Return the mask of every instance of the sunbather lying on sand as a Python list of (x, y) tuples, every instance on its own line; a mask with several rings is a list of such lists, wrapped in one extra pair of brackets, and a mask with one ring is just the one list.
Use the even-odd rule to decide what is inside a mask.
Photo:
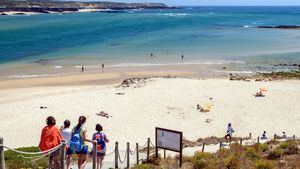
[(105, 113), (104, 111), (100, 111), (102, 112), (96, 113), (96, 115), (104, 117), (109, 118), (109, 117), (108, 113)]
[(197, 106), (197, 110), (199, 110), (201, 112), (209, 112), (210, 110), (211, 109), (201, 107), (198, 103)]

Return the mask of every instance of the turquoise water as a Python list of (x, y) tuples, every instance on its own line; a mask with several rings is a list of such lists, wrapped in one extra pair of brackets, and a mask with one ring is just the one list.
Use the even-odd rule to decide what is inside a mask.
[(300, 25), (300, 7), (185, 7), (181, 9), (165, 10), (135, 10), (122, 13), (69, 13), (64, 15), (54, 14), (46, 14), (27, 16), (0, 16), (0, 63), (11, 63), (16, 62), (25, 64), (34, 61), (38, 61), (44, 64), (61, 65), (78, 65), (85, 64), (89, 65), (104, 63), (114, 65), (118, 65), (151, 63), (150, 52), (155, 55), (159, 63), (177, 63), (180, 59), (181, 54), (185, 54), (186, 63), (224, 63), (228, 62), (245, 63), (261, 63), (268, 62), (300, 63), (300, 30), (257, 29), (252, 27), (260, 25)]

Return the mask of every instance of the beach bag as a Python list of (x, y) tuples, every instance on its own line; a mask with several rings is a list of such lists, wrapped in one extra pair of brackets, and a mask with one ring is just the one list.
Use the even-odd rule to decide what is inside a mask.
[(83, 147), (82, 139), (80, 134), (81, 128), (78, 130), (77, 131), (75, 127), (74, 129), (74, 133), (73, 131), (70, 142), (70, 149), (75, 151), (77, 152), (81, 151), (81, 150)]
[(97, 147), (97, 152), (102, 152), (102, 154), (105, 150), (106, 146), (105, 137), (104, 139), (104, 134), (102, 133), (96, 133), (95, 136), (95, 140), (97, 141), (97, 145), (96, 149)]

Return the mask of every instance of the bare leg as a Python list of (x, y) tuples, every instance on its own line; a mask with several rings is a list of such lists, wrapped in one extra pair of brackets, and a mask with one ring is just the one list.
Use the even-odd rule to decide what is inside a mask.
[(58, 162), (57, 155), (56, 153), (53, 157), (53, 159), (54, 165), (53, 165), (55, 169), (59, 168), (58, 167)]
[(78, 156), (78, 169), (80, 169), (81, 163), (81, 154), (76, 155)]
[(100, 161), (101, 163), (100, 158), (102, 157), (97, 156), (97, 169), (100, 169), (101, 168)]
[(81, 162), (81, 165), (79, 169), (84, 169), (85, 168), (86, 162), (87, 154), (82, 154), (81, 157), (82, 155), (81, 160), (82, 158)]
[(103, 165), (103, 161), (104, 157), (103, 155), (101, 158), (100, 156), (100, 169), (102, 169)]
[(49, 168), (52, 169), (54, 167), (53, 164), (53, 155), (51, 154), (49, 158)]
[(72, 155), (67, 155), (66, 157), (67, 169), (70, 169), (71, 159), (72, 159)]

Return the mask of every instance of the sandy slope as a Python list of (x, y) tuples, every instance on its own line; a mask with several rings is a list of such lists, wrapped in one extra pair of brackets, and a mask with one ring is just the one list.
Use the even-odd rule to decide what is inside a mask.
[[(5, 144), (12, 147), (18, 147), (38, 144), (41, 130), (45, 123), (46, 116), (52, 115), (57, 118), (58, 125), (62, 124), (64, 119), (70, 119), (73, 127), (81, 114), (88, 117), (86, 126), (90, 137), (94, 131), (95, 123), (101, 123), (111, 141), (108, 152), (112, 150), (114, 141), (119, 141), (121, 149), (125, 149), (127, 140), (133, 145), (137, 142), (144, 144), (148, 136), (154, 141), (154, 128), (158, 126), (182, 131), (185, 138), (192, 140), (208, 136), (223, 136), (228, 122), (232, 122), (236, 136), (247, 136), (250, 131), (255, 136), (260, 135), (264, 129), (270, 135), (284, 131), (289, 135), (295, 134), (300, 136), (300, 127), (299, 123), (300, 117), (300, 81), (249, 82), (233, 81), (222, 79), (212, 79), (204, 80), (179, 78), (173, 79), (150, 79), (144, 86), (136, 88), (116, 88), (115, 85), (101, 86), (43, 87), (2, 90), (0, 94), (0, 136), (4, 137)], [(212, 111), (207, 113), (201, 113), (195, 110), (196, 105), (208, 103), (211, 96), (213, 106)], [(256, 98), (252, 95), (261, 87), (265, 87), (269, 90), (266, 98)], [(94, 114), (102, 110), (108, 113), (113, 117), (107, 118), (99, 117)], [(46, 106), (49, 108), (41, 110), (39, 106)], [(125, 95), (116, 95), (122, 91)], [(210, 124), (204, 121), (211, 119)]]

